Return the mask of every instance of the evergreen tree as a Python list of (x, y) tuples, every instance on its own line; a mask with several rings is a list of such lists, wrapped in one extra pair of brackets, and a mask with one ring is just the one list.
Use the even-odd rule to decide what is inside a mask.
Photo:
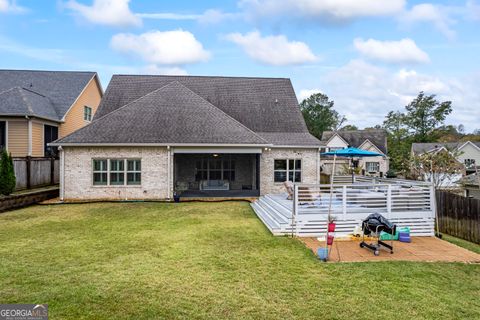
[(0, 194), (7, 195), (11, 194), (15, 190), (16, 180), (14, 171), (13, 160), (6, 150), (3, 150), (1, 155), (0, 164)]

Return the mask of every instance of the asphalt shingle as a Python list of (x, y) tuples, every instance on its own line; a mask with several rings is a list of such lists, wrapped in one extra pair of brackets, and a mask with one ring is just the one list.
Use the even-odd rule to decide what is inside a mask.
[[(26, 99), (31, 101), (33, 114), (28, 115), (36, 115), (58, 121), (62, 119), (65, 114), (81, 93), (90, 80), (97, 74), (93, 72), (48, 71), (15, 70), (0, 70), (0, 93), (4, 93), (15, 88), (23, 89), (23, 93), (16, 92), (17, 97), (13, 98), (11, 92), (6, 95), (1, 95), (15, 102), (21, 97), (30, 96)], [(13, 103), (8, 104), (8, 100), (1, 102), (0, 114), (8, 115), (17, 113), (25, 108), (25, 105)], [(39, 99), (42, 96), (48, 100)], [(38, 97), (31, 96), (35, 93)]]
[(373, 130), (340, 130), (335, 132), (331, 131), (327, 131), (323, 132), (321, 141), (327, 141), (336, 133), (339, 135), (350, 145), (357, 148), (367, 140), (367, 139), (378, 147), (382, 153), (387, 154), (387, 132), (382, 129), (377, 129)]

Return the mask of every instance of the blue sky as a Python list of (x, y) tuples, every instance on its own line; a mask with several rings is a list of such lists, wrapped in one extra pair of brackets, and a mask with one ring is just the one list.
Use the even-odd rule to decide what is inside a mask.
[(70, 0), (61, 1), (49, 0), (0, 0), (0, 68), (18, 69), (83, 70), (97, 71), (105, 88), (112, 74), (127, 73), (285, 77), (291, 78), (299, 100), (314, 92), (323, 92), (335, 101), (336, 109), (348, 118), (348, 123), (363, 127), (380, 124), (388, 111), (401, 109), (420, 91), (436, 95), (443, 100), (452, 100), (454, 110), (447, 123), (456, 125), (463, 124), (468, 132), (480, 128), (480, 34), (480, 1), (470, 0), (461, 1), (351, 0), (256, 0), (210, 1)]

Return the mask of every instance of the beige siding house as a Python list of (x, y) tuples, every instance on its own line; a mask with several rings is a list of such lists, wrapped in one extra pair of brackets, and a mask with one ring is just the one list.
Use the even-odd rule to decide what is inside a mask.
[[(389, 169), (389, 161), (387, 155), (387, 135), (385, 130), (377, 129), (379, 130), (355, 130), (325, 131), (322, 136), (324, 151), (332, 151), (346, 148), (350, 146), (364, 150), (378, 153), (384, 156), (375, 157), (361, 158), (356, 160), (355, 164), (359, 169), (363, 175), (384, 177)], [(330, 158), (322, 158), (321, 163), (323, 173), (330, 175), (333, 168), (333, 160)], [(336, 166), (335, 174), (344, 174), (345, 167), (350, 164), (350, 159), (339, 159)]]
[(51, 144), (60, 148), (60, 172), (61, 198), (65, 200), (95, 199), (171, 199), (175, 196), (186, 198), (223, 198), (254, 197), (269, 193), (284, 191), (284, 181), (318, 183), (320, 171), (320, 141), (309, 134), (299, 107), (290, 79), (176, 76), (135, 76), (117, 75), (112, 78), (92, 123)]
[(464, 165), (466, 175), (472, 174), (477, 172), (480, 168), (480, 142), (465, 141), (463, 142), (453, 142), (443, 143), (439, 142), (433, 143), (412, 143), (412, 154), (420, 155), (425, 153), (438, 152), (443, 150), (446, 151), (452, 151), (457, 155), (457, 159), (460, 163)]
[(0, 149), (5, 148), (15, 157), (42, 157), (51, 155), (56, 150), (46, 147), (48, 143), (65, 136), (88, 124), (96, 111), (102, 97), (103, 93), (97, 74), (93, 72), (28, 71), (18, 70), (0, 70)]

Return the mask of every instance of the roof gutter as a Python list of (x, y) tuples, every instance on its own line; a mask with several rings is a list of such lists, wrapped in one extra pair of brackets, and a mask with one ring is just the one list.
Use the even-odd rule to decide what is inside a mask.
[(58, 123), (62, 123), (65, 122), (61, 120), (44, 117), (32, 114), (0, 114), (0, 118), (19, 117), (23, 117), (27, 119), (32, 118), (34, 118), (49, 121)]
[(53, 142), (48, 144), (49, 146), (80, 147), (141, 147), (157, 147), (155, 146), (165, 147), (213, 147), (211, 146), (218, 147), (273, 147), (273, 144), (222, 144), (200, 143), (71, 143)]

